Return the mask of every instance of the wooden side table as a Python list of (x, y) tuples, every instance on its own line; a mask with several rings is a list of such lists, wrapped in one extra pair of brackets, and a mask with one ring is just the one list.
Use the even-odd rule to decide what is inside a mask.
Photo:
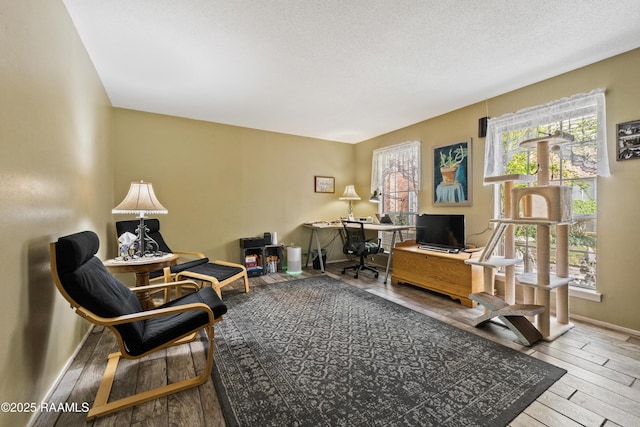
[[(149, 285), (150, 272), (171, 266), (176, 265), (179, 255), (173, 254), (169, 254), (159, 257), (146, 257), (124, 261), (113, 259), (102, 261), (106, 268), (112, 273), (126, 273), (131, 272), (135, 274), (136, 279), (135, 286), (145, 286)], [(149, 292), (137, 293), (144, 311), (156, 307)]]

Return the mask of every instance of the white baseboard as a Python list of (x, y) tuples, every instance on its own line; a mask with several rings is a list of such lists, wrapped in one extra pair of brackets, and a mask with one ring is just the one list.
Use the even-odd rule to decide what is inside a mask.
[(605, 322), (596, 320), (583, 316), (572, 314), (571, 313), (569, 318), (574, 319), (587, 324), (592, 324), (592, 325), (629, 335), (636, 337), (640, 337), (640, 331), (635, 330), (628, 328), (623, 327)]

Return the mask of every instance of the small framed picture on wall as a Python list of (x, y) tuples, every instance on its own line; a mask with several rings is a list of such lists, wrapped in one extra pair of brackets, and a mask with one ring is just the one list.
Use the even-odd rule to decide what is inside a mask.
[(317, 193), (335, 193), (335, 178), (326, 176), (314, 176), (314, 191)]
[(636, 120), (634, 121), (618, 124), (617, 125), (616, 141), (617, 147), (617, 160), (627, 160), (640, 158), (640, 120)]

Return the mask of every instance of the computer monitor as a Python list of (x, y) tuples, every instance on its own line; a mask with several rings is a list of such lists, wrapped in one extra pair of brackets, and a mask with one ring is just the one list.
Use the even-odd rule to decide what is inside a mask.
[(416, 241), (419, 245), (430, 246), (435, 248), (450, 249), (464, 249), (466, 237), (465, 232), (465, 216), (461, 214), (423, 214), (416, 217)]

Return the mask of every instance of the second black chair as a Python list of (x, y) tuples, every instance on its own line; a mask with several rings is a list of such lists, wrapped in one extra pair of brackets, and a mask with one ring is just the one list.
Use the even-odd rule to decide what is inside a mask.
[(354, 278), (358, 278), (360, 271), (367, 270), (374, 272), (377, 279), (379, 273), (376, 267), (365, 263), (365, 258), (370, 255), (373, 255), (384, 251), (381, 247), (381, 239), (377, 238), (367, 239), (365, 233), (364, 223), (355, 221), (348, 221), (344, 220), (342, 223), (344, 228), (345, 242), (343, 249), (344, 254), (353, 255), (359, 257), (359, 263), (353, 266), (344, 268), (341, 274), (345, 274), (347, 270), (355, 270)]
[[(160, 233), (160, 222), (156, 219), (148, 219), (144, 221), (148, 229), (148, 234), (158, 245), (159, 250), (166, 253), (174, 253), (196, 258), (162, 270), (150, 272), (151, 281), (160, 280), (168, 281), (189, 279), (198, 280), (209, 283), (216, 292), (221, 299), (221, 291), (222, 287), (242, 278), (244, 284), (245, 292), (249, 292), (249, 283), (246, 269), (243, 265), (220, 260), (211, 261), (200, 252), (172, 251), (169, 247)], [(126, 232), (135, 233), (140, 221), (134, 220), (116, 221), (116, 230), (118, 237)]]

